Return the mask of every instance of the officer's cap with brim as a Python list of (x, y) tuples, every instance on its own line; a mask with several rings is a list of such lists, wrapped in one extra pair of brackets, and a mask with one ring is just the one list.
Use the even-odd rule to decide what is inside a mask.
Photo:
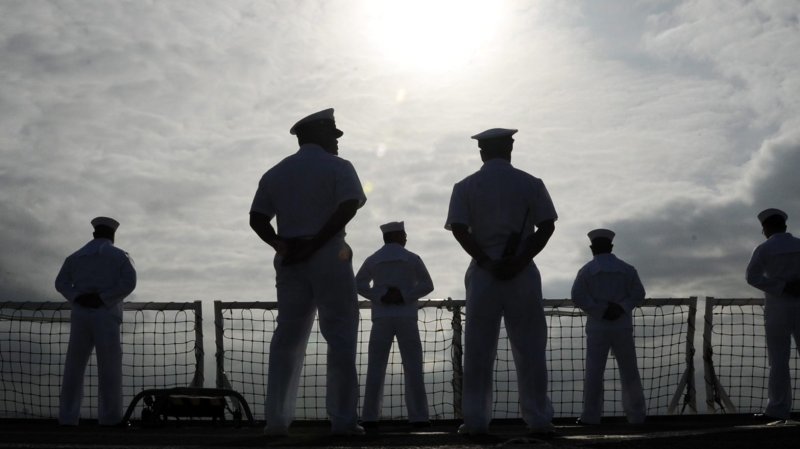
[(783, 211), (779, 209), (773, 208), (769, 208), (764, 210), (758, 214), (758, 219), (762, 224), (768, 219), (775, 216), (780, 216), (785, 222), (788, 218), (788, 215)]
[(310, 128), (316, 125), (332, 126), (339, 135), (336, 137), (341, 137), (344, 133), (335, 126), (334, 108), (329, 108), (309, 115), (301, 119), (290, 128), (290, 134), (295, 135), (302, 131), (305, 128)]
[(381, 225), (380, 226), (381, 231), (384, 233), (405, 231), (404, 224), (403, 220), (398, 222), (391, 222)]
[(518, 130), (516, 129), (494, 128), (483, 131), (475, 135), (471, 136), (471, 138), (480, 141), (500, 138), (509, 137), (513, 136)]
[(95, 218), (91, 220), (91, 225), (95, 228), (102, 226), (109, 228), (114, 231), (116, 231), (120, 224), (117, 220), (109, 217), (100, 216)]
[(595, 229), (591, 231), (587, 234), (590, 241), (594, 242), (595, 239), (602, 238), (606, 239), (610, 242), (614, 240), (615, 234), (613, 231), (607, 229), (599, 228), (600, 229)]

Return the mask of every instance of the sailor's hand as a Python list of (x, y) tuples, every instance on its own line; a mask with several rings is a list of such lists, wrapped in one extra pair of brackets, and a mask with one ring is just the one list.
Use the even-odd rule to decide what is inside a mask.
[(619, 304), (611, 302), (613, 303), (609, 303), (602, 317), (602, 318), (606, 320), (613, 321), (617, 319), (622, 316), (625, 312), (623, 308)]
[(478, 259), (476, 259), (476, 262), (479, 267), (484, 269), (492, 273), (495, 263), (496, 265), (496, 261), (487, 256), (483, 256), (482, 258)]
[(530, 261), (525, 260), (518, 255), (504, 258), (494, 264), (492, 272), (494, 277), (500, 280), (509, 280), (514, 278), (527, 267)]
[(103, 302), (98, 293), (86, 293), (76, 297), (74, 301), (78, 304), (84, 307), (91, 308), (98, 308), (103, 306)]
[(788, 281), (785, 286), (783, 292), (784, 295), (793, 296), (791, 297), (800, 298), (800, 281), (794, 280), (792, 281)]
[(275, 251), (277, 255), (282, 257), (285, 256), (289, 246), (287, 242), (283, 239), (278, 238), (268, 243)]
[(388, 291), (381, 297), (381, 302), (387, 304), (396, 305), (403, 304), (404, 300), (401, 292), (395, 287), (389, 287)]
[(317, 248), (313, 239), (288, 239), (283, 241), (286, 245), (283, 255), (282, 265), (287, 266), (302, 262), (308, 259), (316, 252)]

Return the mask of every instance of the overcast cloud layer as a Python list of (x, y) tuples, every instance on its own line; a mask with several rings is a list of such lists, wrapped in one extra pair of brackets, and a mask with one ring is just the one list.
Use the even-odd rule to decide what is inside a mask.
[[(547, 298), (567, 297), (575, 273), (590, 256), (585, 232), (599, 226), (617, 230), (616, 253), (638, 268), (650, 296), (759, 296), (742, 279), (751, 250), (763, 239), (754, 214), (769, 206), (787, 210), (790, 228), (800, 221), (800, 5), (795, 1), (511, 1), (459, 2), (459, 9), (422, 8), (405, 15), (415, 2), (331, 1), (256, 2), (228, 1), (113, 2), (6, 0), (0, 8), (0, 300), (59, 299), (51, 284), (64, 258), (91, 237), (90, 218), (106, 214), (122, 221), (116, 242), (133, 256), (140, 276), (135, 300), (274, 300), (272, 253), (248, 227), (249, 205), (262, 172), (297, 149), (288, 129), (302, 115), (334, 106), (343, 136), (339, 154), (354, 164), (368, 193), (368, 202), (347, 229), (356, 267), (382, 243), (378, 224), (405, 219), (410, 249), (424, 257), (437, 287), (431, 296), (464, 298), (463, 273), (469, 260), (443, 226), (452, 185), (481, 166), (476, 146), (469, 136), (490, 127), (518, 127), (513, 164), (545, 180), (560, 216), (554, 238), (538, 259)], [(462, 12), (478, 11), (472, 20)]]

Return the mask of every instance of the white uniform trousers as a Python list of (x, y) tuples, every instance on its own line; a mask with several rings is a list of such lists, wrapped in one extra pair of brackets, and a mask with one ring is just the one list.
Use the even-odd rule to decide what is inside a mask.
[(516, 368), (522, 416), (529, 428), (536, 428), (549, 425), (553, 416), (553, 408), (547, 393), (547, 375), (546, 356), (547, 328), (542, 302), (540, 273), (533, 263), (511, 281), (498, 281), (488, 271), (478, 268), (473, 261), (468, 270), (466, 278), (466, 310), (463, 397), (463, 412), (465, 429), (471, 433), (487, 433), (492, 414), (493, 398), (493, 375), (501, 318), (504, 319)]
[(268, 385), (265, 409), (267, 427), (288, 427), (294, 418), (298, 388), (308, 341), (315, 315), (318, 310), (320, 330), (327, 343), (327, 376), (326, 406), (333, 430), (350, 428), (358, 423), (357, 411), (359, 392), (356, 364), (357, 333), (359, 316), (351, 250), (342, 239), (330, 241), (307, 261), (286, 267), (281, 266), (279, 256), (275, 260), (278, 311), (277, 326), (270, 344)]
[(768, 358), (770, 367), (768, 385), (768, 403), (765, 413), (770, 416), (781, 419), (788, 419), (792, 408), (792, 387), (790, 373), (791, 340), (793, 336), (797, 349), (800, 354), (800, 301), (789, 303), (785, 301), (767, 299), (765, 307), (765, 330)]
[(429, 420), (428, 407), (423, 374), (423, 358), (422, 347), (419, 335), (417, 317), (380, 317), (373, 319), (368, 352), (368, 367), (364, 403), (362, 413), (362, 421), (379, 421), (383, 400), (384, 383), (389, 354), (395, 335), (397, 338), (404, 371), (405, 398), (409, 422), (425, 422)]
[(100, 425), (114, 425), (120, 423), (122, 416), (122, 356), (119, 319), (109, 309), (103, 308), (94, 309), (73, 305), (70, 321), (70, 337), (66, 357), (59, 406), (59, 423), (63, 425), (78, 425), (83, 395), (84, 373), (93, 349), (96, 353), (98, 374), (98, 421)]
[(587, 330), (586, 368), (585, 375), (582, 421), (588, 424), (599, 424), (602, 416), (604, 395), (604, 374), (609, 350), (613, 350), (619, 370), (622, 394), (622, 403), (624, 412), (629, 422), (635, 424), (644, 422), (646, 415), (646, 403), (638, 369), (635, 344), (631, 327), (618, 329)]

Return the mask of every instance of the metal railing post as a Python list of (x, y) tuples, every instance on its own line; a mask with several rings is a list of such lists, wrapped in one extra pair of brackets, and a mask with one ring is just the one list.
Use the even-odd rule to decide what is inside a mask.
[[(706, 385), (706, 398), (707, 410), (710, 414), (719, 411), (726, 413), (736, 413), (736, 408), (728, 396), (718, 378), (715, 371), (713, 359), (712, 337), (713, 321), (713, 309), (714, 305), (720, 303), (712, 297), (706, 297), (706, 304), (704, 320), (703, 349), (704, 371), (704, 378)], [(719, 410), (716, 409), (718, 404)]]
[(683, 374), (676, 389), (675, 393), (668, 407), (667, 414), (674, 414), (680, 402), (682, 391), (686, 391), (683, 397), (683, 405), (680, 412), (682, 415), (688, 405), (692, 413), (697, 413), (696, 402), (696, 390), (694, 380), (695, 372), (694, 361), (695, 349), (694, 344), (696, 311), (697, 307), (697, 297), (690, 297), (687, 321), (687, 331), (685, 349), (685, 353), (686, 369)]
[(216, 350), (215, 354), (216, 368), (216, 377), (215, 384), (217, 388), (229, 388), (229, 383), (226, 377), (224, 367), (224, 324), (222, 312), (222, 302), (217, 299), (214, 303), (214, 314), (215, 342)]
[[(451, 352), (453, 372), (452, 377), (454, 416), (459, 419), (463, 418), (462, 405), (463, 381), (463, 352), (462, 337), (463, 331), (461, 315), (461, 307), (453, 304), (449, 304), (448, 308), (453, 314), (451, 322), (452, 332), (452, 341)], [(453, 301), (449, 297), (448, 302)]]
[(195, 356), (196, 360), (195, 367), (195, 373), (190, 385), (190, 387), (201, 388), (204, 386), (204, 360), (205, 354), (204, 349), (203, 334), (202, 301), (194, 301), (193, 305), (195, 316), (194, 327), (195, 325)]

